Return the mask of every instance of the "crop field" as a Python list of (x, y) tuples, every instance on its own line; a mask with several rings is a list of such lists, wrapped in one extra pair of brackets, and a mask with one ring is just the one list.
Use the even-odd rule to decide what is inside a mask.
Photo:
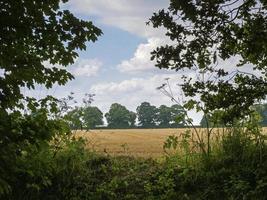
[(179, 136), (185, 129), (104, 129), (102, 130), (78, 131), (76, 136), (81, 136), (87, 140), (87, 147), (98, 152), (101, 152), (113, 155), (128, 155), (144, 157), (158, 157), (164, 154), (163, 147), (164, 142), (169, 135), (175, 135)]
[[(139, 157), (147, 157), (157, 158), (164, 155), (163, 145), (166, 140), (170, 135), (174, 135), (178, 137), (178, 141), (181, 140), (182, 134), (185, 133), (186, 129), (175, 129), (168, 128), (164, 129), (110, 129), (83, 131), (76, 131), (75, 134), (77, 137), (81, 137), (86, 139), (86, 143), (88, 148), (97, 152), (112, 155), (127, 155)], [(222, 130), (217, 129), (213, 134), (213, 141), (219, 138), (218, 136), (222, 134)], [(204, 138), (204, 134), (206, 134), (204, 129), (198, 129), (202, 138)], [(196, 137), (193, 131), (193, 137)], [(266, 129), (263, 130), (266, 132)]]
[[(76, 131), (76, 136), (85, 138), (87, 141), (87, 146), (88, 148), (97, 152), (113, 155), (127, 155), (141, 157), (150, 157), (155, 158), (164, 155), (163, 145), (167, 138), (171, 135), (176, 135), (180, 140), (182, 134), (185, 133), (186, 129), (174, 129), (169, 128), (165, 129), (106, 129), (100, 130), (80, 131)], [(203, 137), (204, 132), (199, 129), (198, 130), (202, 132), (201, 137)]]

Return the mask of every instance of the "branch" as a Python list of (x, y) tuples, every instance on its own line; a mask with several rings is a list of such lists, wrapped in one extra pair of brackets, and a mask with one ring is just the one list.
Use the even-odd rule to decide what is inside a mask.
[(221, 8), (221, 11), (223, 7), (227, 7), (233, 5), (239, 1), (240, 0), (237, 0), (228, 4), (225, 4), (219, 7), (220, 10)]

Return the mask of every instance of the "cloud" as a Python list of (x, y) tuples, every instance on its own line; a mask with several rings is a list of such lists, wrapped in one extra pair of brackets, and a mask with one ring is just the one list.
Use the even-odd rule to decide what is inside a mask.
[(98, 100), (105, 102), (109, 104), (116, 101), (126, 104), (130, 107), (133, 108), (139, 103), (144, 101), (148, 101), (153, 102), (157, 104), (163, 103), (165, 101), (170, 101), (170, 99), (161, 94), (156, 88), (165, 82), (165, 78), (172, 77), (173, 80), (177, 80), (178, 76), (167, 74), (161, 75), (155, 75), (149, 78), (132, 78), (128, 80), (124, 80), (120, 82), (102, 83), (95, 84), (91, 88), (91, 92), (95, 93)]
[(160, 9), (167, 7), (169, 2), (166, 0), (130, 0), (114, 0), (110, 1), (104, 0), (70, 0), (68, 7), (76, 13), (88, 16), (92, 16), (93, 15), (97, 17), (99, 22), (106, 25), (110, 25), (121, 29), (127, 31), (131, 33), (139, 36), (146, 37), (157, 36), (162, 34), (162, 30), (158, 29), (156, 30), (149, 26), (146, 26), (146, 22), (147, 22), (154, 12), (156, 12)]
[(134, 79), (126, 80), (125, 80), (119, 83), (114, 82), (108, 83), (103, 83), (97, 84), (91, 87), (91, 90), (95, 93), (102, 95), (107, 94), (105, 93), (120, 94), (126, 92), (133, 92), (142, 89), (142, 86), (138, 83), (143, 79), (137, 78), (132, 78)]
[[(155, 67), (156, 62), (151, 60), (151, 52), (157, 48), (157, 47), (174, 44), (175, 43), (165, 38), (159, 37), (150, 37), (152, 38), (148, 38), (146, 43), (141, 43), (137, 48), (133, 56), (133, 57), (128, 60), (123, 60), (117, 67), (117, 68), (120, 72), (127, 73), (131, 73), (146, 72), (150, 71), (151, 72), (155, 72), (159, 69)], [(159, 72), (162, 73), (162, 70)]]
[(96, 84), (92, 86), (90, 91), (95, 94), (93, 105), (97, 106), (103, 113), (107, 113), (112, 103), (119, 103), (125, 106), (130, 110), (136, 112), (136, 107), (142, 103), (140, 102), (148, 101), (154, 105), (165, 104), (171, 101), (163, 95), (158, 91), (156, 89), (159, 85), (161, 81), (164, 81), (163, 75), (161, 76), (155, 76), (148, 79), (140, 78), (132, 78), (128, 80), (124, 80), (120, 82), (113, 82), (109, 83), (105, 82)]
[(89, 77), (97, 75), (98, 72), (100, 68), (103, 64), (102, 62), (97, 59), (78, 59), (70, 69), (70, 72), (75, 76), (84, 76)]
[[(142, 102), (146, 101), (156, 106), (165, 105), (172, 105), (176, 102), (172, 102), (170, 98), (163, 94), (159, 90), (155, 89), (160, 86), (166, 82), (166, 78), (170, 78), (169, 81), (172, 90), (173, 96), (177, 99), (182, 100), (181, 91), (177, 84), (181, 83), (181, 77), (177, 74), (159, 74), (153, 76), (149, 78), (132, 78), (128, 80), (124, 80), (120, 82), (112, 82), (110, 83), (104, 82), (93, 85), (90, 89), (90, 92), (95, 94), (95, 100), (93, 104), (99, 107), (103, 112), (107, 112), (111, 104), (116, 102), (121, 104), (125, 106), (130, 110), (135, 111), (136, 109)], [(189, 112), (197, 124), (200, 121), (202, 114), (194, 112)]]
[(123, 60), (117, 67), (118, 70), (122, 72), (132, 73), (146, 71), (155, 69), (155, 62), (150, 60), (151, 54), (152, 51), (157, 47), (164, 44), (164, 40), (157, 38), (153, 37), (155, 38), (149, 38), (147, 42), (148, 43), (143, 43), (138, 46), (135, 52), (133, 57), (128, 60)]

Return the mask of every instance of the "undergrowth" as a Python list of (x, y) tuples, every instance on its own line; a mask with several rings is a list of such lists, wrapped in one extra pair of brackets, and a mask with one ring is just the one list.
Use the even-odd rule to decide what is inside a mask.
[[(237, 124), (229, 130), (212, 148), (209, 156), (198, 151), (190, 151), (188, 141), (191, 137), (185, 137), (181, 144), (176, 141), (175, 146), (181, 145), (185, 148), (184, 153), (178, 153), (171, 155), (166, 155), (165, 159), (160, 161), (129, 157), (102, 155), (95, 153), (85, 148), (85, 142), (81, 139), (60, 136), (38, 150), (33, 145), (29, 151), (18, 158), (15, 173), (16, 179), (8, 181), (10, 190), (1, 192), (0, 199), (13, 199), (20, 200), (43, 199), (47, 200), (52, 199), (91, 199), (95, 200), (110, 199), (125, 199), (133, 200), (148, 199), (152, 200), (161, 199), (171, 200), (176, 199), (192, 200), (199, 199), (235, 199), (262, 200), (267, 199), (267, 151), (266, 138), (261, 129), (251, 120), (248, 124)], [(165, 148), (170, 148), (175, 138), (166, 141)]]

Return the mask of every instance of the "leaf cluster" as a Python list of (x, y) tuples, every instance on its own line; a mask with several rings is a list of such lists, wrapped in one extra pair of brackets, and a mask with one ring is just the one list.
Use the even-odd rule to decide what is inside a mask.
[[(204, 1), (193, 1), (189, 0), (181, 1), (170, 0), (170, 4), (168, 9), (163, 9), (154, 14), (150, 19), (149, 23), (155, 28), (163, 27), (166, 31), (166, 35), (173, 43), (164, 46), (158, 47), (153, 51), (151, 59), (156, 61), (156, 66), (160, 68), (166, 68), (178, 71), (189, 69), (196, 73), (196, 79), (184, 76), (184, 80), (181, 86), (186, 96), (192, 97), (199, 96), (201, 101), (204, 105), (203, 112), (207, 113), (216, 109), (222, 109), (227, 111), (229, 121), (247, 115), (251, 105), (265, 98), (267, 91), (266, 75), (267, 57), (266, 55), (267, 39), (267, 10), (266, 1), (262, 0), (226, 0)], [(229, 59), (239, 59), (239, 64), (230, 68), (226, 65), (221, 67), (218, 63)], [(259, 75), (256, 75), (252, 70), (257, 70)], [(251, 73), (244, 70), (250, 68)]]

